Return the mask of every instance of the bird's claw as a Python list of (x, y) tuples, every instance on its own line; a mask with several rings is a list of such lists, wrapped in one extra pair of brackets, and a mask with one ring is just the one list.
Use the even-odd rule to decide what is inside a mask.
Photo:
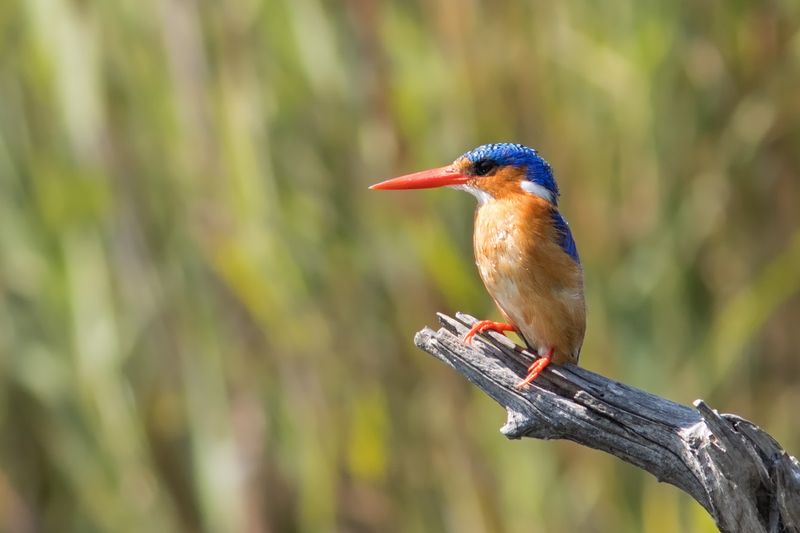
[(545, 368), (550, 364), (553, 352), (553, 347), (547, 353), (534, 361), (528, 368), (528, 373), (523, 381), (514, 386), (519, 390), (523, 390), (538, 377)]
[(483, 333), (487, 331), (495, 331), (501, 333), (507, 331), (516, 331), (516, 328), (512, 325), (507, 323), (497, 322), (489, 320), (480, 320), (474, 324), (465, 336), (464, 340), (465, 344), (470, 344), (474, 336), (478, 333)]

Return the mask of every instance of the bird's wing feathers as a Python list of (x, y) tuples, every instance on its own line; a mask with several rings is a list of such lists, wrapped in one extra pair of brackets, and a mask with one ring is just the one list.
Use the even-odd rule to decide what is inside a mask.
[(556, 231), (560, 246), (576, 263), (580, 264), (580, 259), (578, 254), (577, 247), (567, 222), (557, 210), (553, 209), (551, 213), (553, 220), (554, 227)]

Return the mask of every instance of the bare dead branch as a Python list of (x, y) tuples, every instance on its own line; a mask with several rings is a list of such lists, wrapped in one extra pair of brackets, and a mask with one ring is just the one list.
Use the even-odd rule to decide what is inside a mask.
[(551, 365), (528, 389), (521, 391), (515, 388), (534, 356), (514, 344), (510, 339), (495, 333), (477, 337), (469, 347), (461, 339), (475, 319), (461, 313), (455, 318), (440, 314), (441, 330), (424, 329), (415, 336), (416, 345), (454, 368), (506, 409), (509, 417), (500, 431), (509, 438), (565, 439), (606, 452), (651, 473), (660, 481), (672, 484), (690, 495), (709, 512), (722, 532), (800, 532), (800, 463), (786, 453), (774, 439), (754, 424), (735, 415), (720, 414), (700, 400), (694, 401), (694, 408), (676, 403), (572, 365)]

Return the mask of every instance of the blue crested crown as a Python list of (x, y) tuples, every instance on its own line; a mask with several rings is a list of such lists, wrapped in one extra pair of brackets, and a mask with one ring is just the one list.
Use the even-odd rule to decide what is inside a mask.
[(467, 152), (460, 157), (466, 158), (473, 163), (483, 160), (492, 160), (499, 166), (512, 166), (526, 168), (526, 179), (543, 187), (553, 194), (553, 204), (557, 202), (559, 191), (549, 163), (541, 157), (535, 149), (520, 144), (510, 143), (494, 143), (482, 145)]

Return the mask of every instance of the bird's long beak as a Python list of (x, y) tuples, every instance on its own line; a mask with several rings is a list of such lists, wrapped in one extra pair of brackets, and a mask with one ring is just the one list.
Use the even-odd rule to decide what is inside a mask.
[(443, 167), (427, 170), (405, 175), (384, 181), (373, 185), (369, 189), (382, 190), (419, 189), (433, 188), (451, 185), (458, 185), (467, 183), (469, 177), (453, 165), (448, 165)]

